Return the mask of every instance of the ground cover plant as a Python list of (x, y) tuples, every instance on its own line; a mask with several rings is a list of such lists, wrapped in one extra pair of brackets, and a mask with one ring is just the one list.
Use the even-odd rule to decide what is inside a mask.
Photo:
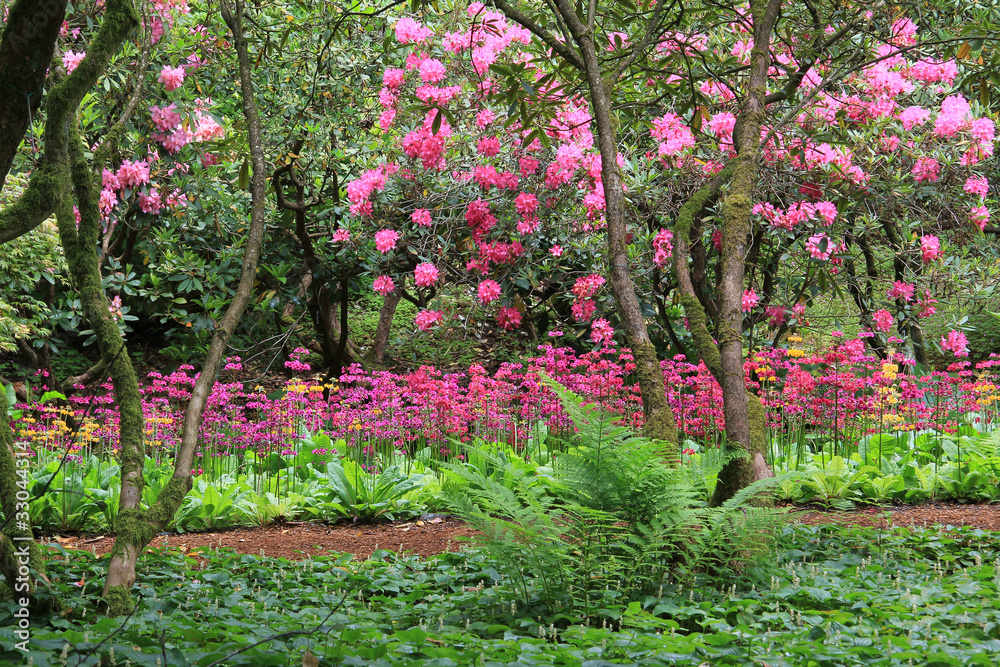
[[(30, 655), (34, 665), (84, 664), (185, 665), (300, 665), (308, 652), (323, 664), (518, 664), (537, 665), (573, 664), (732, 665), (991, 665), (1000, 645), (998, 597), (1000, 546), (996, 534), (968, 528), (871, 529), (797, 526), (780, 529), (772, 567), (738, 580), (705, 576), (684, 584), (672, 577), (643, 595), (624, 596), (613, 583), (592, 592), (589, 609), (548, 608), (541, 581), (514, 582), (488, 552), (475, 550), (423, 559), (382, 551), (363, 563), (332, 555), (297, 562), (212, 550), (188, 554), (156, 553), (143, 561), (142, 596), (130, 617), (110, 620), (97, 614), (102, 563), (86, 552), (70, 552), (50, 565), (51, 588), (39, 594), (58, 597), (62, 612), (36, 618)], [(12, 627), (0, 628), (0, 659), (14, 660)], [(11, 603), (2, 603), (0, 617), (13, 613)]]

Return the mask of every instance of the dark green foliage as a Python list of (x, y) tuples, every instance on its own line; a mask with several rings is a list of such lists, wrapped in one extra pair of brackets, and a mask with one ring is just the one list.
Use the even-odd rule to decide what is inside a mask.
[(367, 563), (352, 562), (350, 555), (317, 557), (298, 563), (210, 549), (187, 555), (158, 552), (143, 560), (138, 609), (127, 621), (100, 617), (98, 583), (104, 562), (85, 552), (64, 552), (50, 563), (51, 587), (39, 587), (39, 598), (58, 597), (63, 603), (59, 614), (34, 613), (28, 657), (14, 649), (12, 606), (0, 602), (0, 664), (69, 665), (137, 665), (206, 666), (229, 655), (224, 665), (301, 665), (308, 650), (324, 665), (614, 665), (827, 665), (897, 667), (919, 665), (992, 666), (999, 648), (997, 561), (1000, 551), (997, 534), (966, 528), (881, 531), (830, 526), (779, 529), (772, 579), (756, 589), (666, 584), (630, 603), (613, 586), (595, 595), (590, 616), (580, 609), (548, 614), (538, 607), (510, 603), (522, 595), (517, 583), (499, 575), (500, 564), (484, 553), (447, 554), (426, 560), (379, 550)]

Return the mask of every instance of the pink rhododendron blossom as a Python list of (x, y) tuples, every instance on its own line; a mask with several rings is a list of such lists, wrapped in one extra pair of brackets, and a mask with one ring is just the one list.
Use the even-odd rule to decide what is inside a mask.
[(989, 190), (989, 183), (987, 178), (983, 177), (969, 177), (966, 181), (963, 189), (967, 193), (982, 197), (986, 197)]
[(663, 116), (653, 120), (652, 136), (660, 141), (658, 152), (659, 157), (669, 157), (678, 155), (686, 149), (695, 146), (695, 139), (693, 134), (678, 115), (670, 112)]
[(190, 131), (183, 127), (178, 127), (168, 135), (160, 138), (162, 144), (170, 154), (175, 153), (192, 141), (193, 136)]
[(834, 244), (826, 234), (821, 233), (810, 236), (806, 243), (806, 249), (810, 254), (811, 258), (821, 260), (829, 260), (835, 252)]
[(182, 119), (180, 114), (176, 112), (176, 105), (172, 103), (163, 107), (151, 106), (149, 109), (153, 125), (161, 132), (167, 132), (172, 130), (180, 125)]
[(916, 106), (910, 106), (899, 113), (898, 117), (904, 129), (909, 131), (926, 123), (932, 114), (931, 110)]
[[(103, 188), (100, 194), (99, 201), (99, 207), (103, 215), (106, 217), (110, 214), (110, 212), (118, 202), (117, 196), (114, 190), (110, 188)], [(76, 222), (79, 223), (79, 218)]]
[(923, 318), (931, 316), (936, 313), (936, 308), (933, 304), (937, 303), (937, 300), (932, 298), (930, 290), (925, 290), (923, 297), (918, 299), (916, 303), (918, 317)]
[(393, 89), (400, 87), (405, 83), (405, 70), (396, 68), (387, 68), (383, 74), (383, 85), (388, 88)]
[(385, 254), (394, 249), (399, 238), (400, 238), (400, 234), (396, 231), (391, 229), (384, 229), (375, 233), (376, 248), (380, 253)]
[(350, 241), (350, 234), (348, 229), (344, 228), (338, 228), (334, 233), (332, 237), (332, 241), (336, 243), (344, 243)]
[(141, 160), (133, 162), (125, 159), (119, 168), (116, 175), (120, 187), (134, 188), (134, 187), (148, 183), (150, 179), (150, 175), (149, 164)]
[(139, 193), (139, 203), (140, 209), (145, 213), (158, 214), (163, 205), (163, 203), (159, 192), (155, 187), (146, 192)]
[(86, 56), (86, 52), (76, 53), (72, 51), (67, 51), (63, 53), (62, 60), (63, 65), (67, 72), (70, 73), (74, 71), (79, 64)]
[(571, 314), (574, 320), (578, 322), (588, 321), (593, 318), (596, 311), (596, 302), (591, 299), (582, 299), (574, 302), (571, 307)]
[(416, 209), (411, 216), (411, 220), (416, 224), (422, 226), (427, 227), (432, 225), (432, 219), (430, 211), (426, 209)]
[(443, 315), (440, 311), (426, 310), (426, 309), (418, 312), (415, 317), (415, 324), (418, 329), (422, 331), (426, 331), (430, 329), (436, 324), (444, 320)]
[(521, 325), (522, 315), (518, 309), (513, 307), (501, 307), (498, 312), (496, 318), (498, 325), (507, 330), (517, 329)]
[(418, 43), (422, 42), (429, 38), (433, 33), (433, 31), (423, 26), (412, 18), (407, 17), (399, 20), (395, 26), (395, 34), (397, 41), (403, 44)]
[(595, 295), (602, 285), (606, 282), (604, 278), (597, 274), (590, 274), (590, 275), (578, 278), (575, 282), (572, 291), (578, 301)]
[(990, 215), (986, 206), (980, 206), (974, 207), (970, 210), (970, 220), (977, 225), (981, 232), (983, 231), (990, 219)]
[(925, 181), (930, 182), (936, 182), (940, 176), (940, 165), (937, 160), (931, 157), (924, 157), (918, 159), (911, 171), (917, 183)]
[(890, 330), (895, 321), (893, 315), (888, 311), (884, 309), (879, 310), (874, 312), (872, 316), (877, 330), (882, 332), (886, 332)]
[(654, 256), (653, 261), (658, 267), (663, 268), (672, 255), (673, 247), (672, 243), (673, 235), (672, 230), (661, 229), (653, 241)]
[(500, 150), (500, 143), (498, 138), (494, 136), (481, 138), (476, 147), (478, 151), (483, 157), (492, 157), (498, 154)]
[(538, 208), (538, 202), (537, 198), (534, 194), (526, 192), (522, 192), (515, 198), (514, 203), (515, 209), (519, 214), (524, 215), (532, 214), (536, 212)]
[(921, 242), (922, 262), (929, 263), (939, 258), (943, 254), (940, 249), (940, 242), (937, 236), (929, 235), (921, 236)]
[(416, 266), (414, 273), (414, 280), (417, 285), (423, 287), (429, 287), (435, 284), (439, 276), (439, 272), (435, 265), (427, 261)]
[(968, 340), (963, 332), (958, 332), (953, 330), (948, 333), (947, 337), (941, 337), (941, 345), (942, 349), (951, 351), (956, 356), (963, 357), (968, 356), (969, 352), (968, 345)]
[(550, 247), (549, 252), (555, 257), (561, 257), (564, 251), (560, 245), (554, 245)]
[(742, 297), (742, 312), (750, 312), (758, 305), (760, 300), (758, 295), (752, 290), (744, 290)]
[(591, 340), (597, 343), (611, 343), (613, 339), (614, 330), (606, 319), (596, 319), (591, 326)]
[(495, 121), (495, 113), (489, 109), (485, 108), (479, 110), (477, 113), (475, 123), (477, 127), (482, 128), (487, 127)]
[(389, 276), (382, 275), (375, 278), (373, 284), (373, 290), (384, 296), (389, 294), (394, 291), (395, 287), (393, 279)]
[(446, 72), (445, 65), (438, 60), (433, 58), (427, 58), (419, 65), (419, 71), (422, 81), (426, 83), (436, 83), (441, 81), (445, 78)]
[(180, 87), (183, 83), (185, 76), (185, 71), (183, 67), (176, 67), (164, 66), (159, 76), (159, 82), (163, 84), (166, 91), (170, 92)]
[(907, 302), (911, 301), (915, 292), (915, 285), (900, 281), (895, 281), (887, 292), (887, 298), (892, 299), (901, 299)]
[(478, 296), (483, 305), (486, 305), (499, 297), (501, 293), (501, 287), (496, 281), (487, 279), (481, 282), (478, 287)]

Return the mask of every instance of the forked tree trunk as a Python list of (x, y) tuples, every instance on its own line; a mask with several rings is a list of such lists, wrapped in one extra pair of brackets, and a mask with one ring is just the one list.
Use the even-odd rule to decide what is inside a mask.
[(216, 328), (201, 372), (195, 384), (187, 407), (173, 475), (153, 506), (143, 512), (139, 506), (142, 484), (142, 465), (145, 455), (142, 443), (127, 453), (122, 445), (122, 490), (116, 543), (112, 552), (104, 592), (110, 616), (125, 613), (131, 609), (131, 590), (136, 578), (136, 565), (139, 554), (157, 532), (165, 527), (173, 517), (192, 485), (191, 474), (204, 409), (218, 375), (218, 370), (230, 338), (252, 295), (266, 221), (265, 199), (266, 173), (260, 123), (255, 100), (247, 42), (242, 29), (242, 5), (236, 1), (234, 11), (227, 0), (220, 2), (223, 17), (232, 34), (238, 57), (244, 112), (247, 122), (252, 166), (252, 198), (251, 219), (240, 279), (233, 298)]
[(731, 184), (723, 203), (720, 296), (720, 315), (717, 330), (722, 376), (719, 380), (722, 387), (727, 441), (747, 455), (730, 459), (719, 473), (712, 504), (720, 504), (754, 481), (773, 475), (765, 460), (766, 446), (765, 411), (759, 399), (747, 391), (743, 369), (742, 306), (745, 272), (745, 259), (750, 239), (753, 190), (758, 176), (760, 156), (760, 135), (764, 120), (770, 59), (769, 44), (782, 0), (756, 0), (751, 3), (754, 43), (750, 58), (750, 72), (737, 123), (741, 128)]
[(649, 337), (648, 331), (632, 281), (626, 240), (625, 199), (621, 173), (617, 163), (617, 133), (611, 115), (610, 91), (615, 82), (603, 80), (592, 30), (580, 20), (571, 0), (558, 0), (557, 6), (580, 50), (580, 55), (590, 94), (592, 114), (596, 124), (601, 162), (601, 175), (604, 189), (606, 229), (608, 247), (610, 283), (615, 300), (616, 311), (623, 328), (628, 346), (632, 349), (645, 417), (644, 434), (649, 437), (676, 443), (678, 436), (674, 416), (666, 398), (664, 378), (655, 349)]

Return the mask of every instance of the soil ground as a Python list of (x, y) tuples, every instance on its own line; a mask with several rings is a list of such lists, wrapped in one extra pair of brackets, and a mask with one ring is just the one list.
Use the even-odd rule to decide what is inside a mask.
[[(425, 520), (377, 524), (344, 524), (332, 526), (309, 523), (286, 523), (251, 529), (238, 529), (208, 533), (169, 534), (156, 537), (149, 548), (156, 549), (166, 547), (188, 552), (203, 549), (230, 548), (242, 553), (299, 560), (329, 553), (351, 553), (358, 559), (366, 559), (377, 549), (428, 556), (446, 551), (459, 551), (476, 532), (458, 519), (434, 516)], [(853, 525), (883, 528), (906, 526), (972, 526), (987, 530), (1000, 531), (1000, 505), (965, 505), (932, 503), (923, 505), (869, 508), (852, 511), (818, 511), (813, 508), (787, 507), (789, 520), (809, 525), (826, 524)], [(57, 542), (66, 548), (83, 549), (103, 556), (114, 546), (114, 536), (49, 537), (44, 542)]]

